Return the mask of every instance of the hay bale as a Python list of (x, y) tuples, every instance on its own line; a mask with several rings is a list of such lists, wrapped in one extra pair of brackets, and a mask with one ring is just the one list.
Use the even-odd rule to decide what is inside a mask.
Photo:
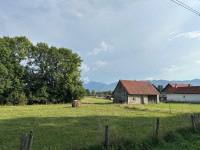
[(80, 101), (78, 100), (74, 100), (72, 103), (72, 107), (78, 107), (82, 105)]

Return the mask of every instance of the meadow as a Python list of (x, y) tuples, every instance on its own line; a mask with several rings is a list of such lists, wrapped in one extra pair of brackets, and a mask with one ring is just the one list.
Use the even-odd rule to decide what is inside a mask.
[[(15, 150), (19, 149), (21, 133), (29, 133), (30, 130), (34, 130), (33, 144), (32, 149), (35, 150), (52, 150), (75, 149), (103, 149), (105, 129), (105, 125), (109, 125), (110, 129), (110, 141), (111, 149), (172, 149), (195, 149), (200, 146), (200, 133), (192, 133), (191, 128), (191, 122), (190, 115), (195, 112), (200, 112), (200, 104), (163, 103), (157, 104), (136, 105), (114, 104), (109, 100), (90, 98), (85, 98), (82, 102), (82, 107), (72, 108), (71, 104), (39, 105), (11, 106), (0, 106), (0, 149), (5, 150)], [(155, 144), (151, 141), (153, 126), (153, 120), (158, 117), (160, 118), (159, 138), (159, 142)]]

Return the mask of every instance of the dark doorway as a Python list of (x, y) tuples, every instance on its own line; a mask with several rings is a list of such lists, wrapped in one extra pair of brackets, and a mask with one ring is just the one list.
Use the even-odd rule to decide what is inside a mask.
[(144, 104), (144, 99), (142, 95), (141, 94), (140, 101), (141, 99), (141, 104)]

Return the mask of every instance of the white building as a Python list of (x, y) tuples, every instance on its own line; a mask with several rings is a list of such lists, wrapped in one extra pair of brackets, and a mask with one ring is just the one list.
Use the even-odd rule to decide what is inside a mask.
[(161, 101), (163, 101), (167, 100), (167, 95), (166, 94), (169, 89), (177, 87), (188, 87), (193, 85), (187, 84), (182, 84), (172, 83), (168, 83), (165, 88), (161, 91), (161, 95), (162, 95), (161, 97)]
[(167, 91), (167, 101), (182, 102), (187, 102), (200, 103), (200, 86), (192, 86), (190, 87), (182, 87), (172, 88)]

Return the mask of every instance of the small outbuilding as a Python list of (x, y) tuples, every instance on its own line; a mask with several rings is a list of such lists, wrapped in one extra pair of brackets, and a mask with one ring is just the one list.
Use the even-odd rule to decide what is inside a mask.
[(144, 81), (126, 80), (119, 80), (119, 81), (114, 91), (113, 92), (113, 102), (115, 103), (119, 103), (136, 104), (140, 104), (155, 103), (159, 103), (159, 96), (160, 94), (156, 88), (149, 82)]
[(167, 91), (167, 101), (180, 102), (185, 102), (200, 103), (200, 86), (189, 86), (187, 87), (178, 87), (172, 88)]

